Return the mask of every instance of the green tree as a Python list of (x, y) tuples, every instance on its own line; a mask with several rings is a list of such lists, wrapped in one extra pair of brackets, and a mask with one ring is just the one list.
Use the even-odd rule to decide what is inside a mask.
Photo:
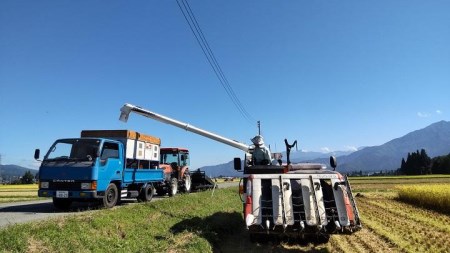
[(20, 180), (22, 184), (32, 184), (34, 179), (34, 175), (29, 171), (26, 171), (24, 175), (22, 176)]
[(431, 169), (433, 174), (450, 174), (450, 154), (446, 156), (439, 156), (432, 159), (432, 165)]
[(409, 175), (431, 174), (432, 173), (431, 162), (431, 158), (429, 157), (424, 149), (419, 150), (421, 151), (417, 150), (418, 151), (412, 153), (408, 153), (408, 155), (406, 161), (402, 159), (400, 171), (404, 174)]

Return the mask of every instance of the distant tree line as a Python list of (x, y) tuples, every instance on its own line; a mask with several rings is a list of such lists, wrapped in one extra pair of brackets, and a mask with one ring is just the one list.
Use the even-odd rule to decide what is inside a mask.
[(392, 176), (399, 175), (399, 171), (397, 170), (382, 170), (378, 172), (374, 171), (364, 171), (364, 173), (361, 169), (360, 171), (353, 171), (349, 173), (347, 173), (348, 176), (353, 177), (372, 176)]
[(407, 159), (402, 158), (401, 166), (398, 170), (399, 174), (410, 175), (440, 174), (450, 174), (450, 154), (445, 156), (439, 156), (432, 159), (429, 157), (424, 149), (419, 150), (412, 153), (408, 153)]
[(26, 171), (23, 176), (22, 176), (15, 180), (8, 182), (11, 184), (32, 184), (36, 182), (36, 175), (32, 175), (34, 174), (30, 171)]
[(354, 171), (347, 174), (350, 176), (382, 176), (405, 175), (415, 175), (438, 174), (450, 174), (450, 154), (442, 156), (431, 158), (426, 153), (425, 149), (421, 149), (420, 151), (418, 150), (412, 153), (408, 153), (406, 160), (402, 157), (401, 167), (396, 170), (388, 170), (377, 172), (372, 172)]

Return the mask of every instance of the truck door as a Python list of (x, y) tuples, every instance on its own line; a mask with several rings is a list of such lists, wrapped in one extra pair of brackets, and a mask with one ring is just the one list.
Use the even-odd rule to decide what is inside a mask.
[(119, 143), (113, 142), (105, 141), (102, 147), (100, 157), (100, 164), (98, 174), (98, 191), (105, 191), (111, 181), (118, 180), (122, 180), (123, 163), (121, 157), (121, 151)]

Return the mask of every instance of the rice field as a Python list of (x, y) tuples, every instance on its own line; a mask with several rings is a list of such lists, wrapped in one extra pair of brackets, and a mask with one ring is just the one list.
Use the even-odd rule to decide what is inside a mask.
[(21, 201), (36, 200), (40, 198), (37, 195), (38, 185), (36, 184), (28, 184), (24, 185), (0, 185), (0, 203), (16, 202)]
[(426, 184), (424, 185), (414, 185), (404, 186), (398, 187), (399, 191), (398, 194), (399, 200), (416, 205), (445, 213), (450, 214), (450, 184), (438, 184), (432, 185)]
[[(351, 178), (350, 182), (355, 194), (363, 225), (363, 229), (351, 235), (333, 235), (327, 248), (331, 252), (449, 252), (450, 246), (450, 216), (440, 212), (432, 210), (416, 201), (408, 203), (401, 201), (400, 192), (408, 192), (412, 189), (420, 189), (422, 193), (416, 193), (424, 199), (440, 198), (446, 194), (447, 200), (449, 196), (450, 175), (444, 176), (417, 176), (413, 177), (365, 178)], [(444, 195), (434, 194), (439, 192)]]

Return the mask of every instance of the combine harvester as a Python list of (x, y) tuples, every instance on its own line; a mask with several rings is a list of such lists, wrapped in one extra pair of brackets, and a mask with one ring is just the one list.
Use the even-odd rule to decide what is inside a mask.
[[(279, 159), (275, 165), (270, 161), (263, 165), (256, 163), (253, 154), (257, 147), (238, 142), (184, 123), (130, 104), (125, 104), (121, 109), (120, 120), (126, 122), (131, 112), (165, 123), (169, 124), (245, 151), (243, 174), (239, 187), (243, 206), (243, 212), (245, 224), (252, 240), (258, 240), (269, 235), (282, 237), (286, 236), (313, 240), (323, 243), (328, 241), (331, 234), (340, 233), (351, 233), (360, 229), (361, 225), (358, 211), (347, 176), (342, 175), (336, 171), (336, 161), (334, 157), (330, 157), (330, 164), (334, 171), (327, 170), (325, 165), (309, 163), (291, 164), (289, 160), (289, 155), (291, 147), (285, 139), (287, 154), (287, 163), (283, 164)], [(240, 158), (234, 158), (235, 170), (242, 171), (242, 162)], [(276, 156), (280, 157), (280, 154), (271, 154)]]

